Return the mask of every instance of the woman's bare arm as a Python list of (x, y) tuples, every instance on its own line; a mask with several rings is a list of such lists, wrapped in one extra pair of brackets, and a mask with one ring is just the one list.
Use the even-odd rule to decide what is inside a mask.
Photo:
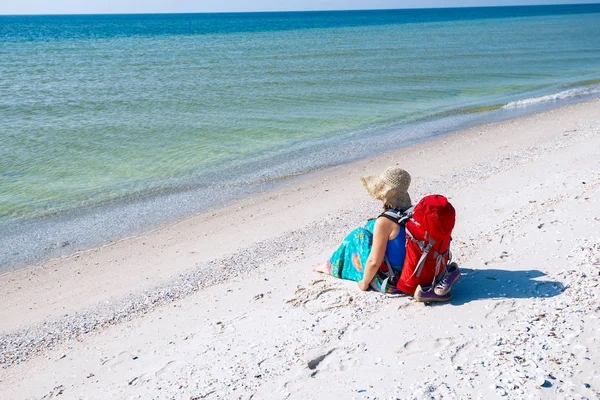
[(393, 230), (397, 225), (396, 223), (386, 218), (378, 218), (374, 227), (372, 248), (365, 267), (363, 278), (358, 284), (359, 288), (364, 291), (368, 289), (370, 283), (373, 279), (378, 271), (383, 261), (385, 254), (389, 238)]

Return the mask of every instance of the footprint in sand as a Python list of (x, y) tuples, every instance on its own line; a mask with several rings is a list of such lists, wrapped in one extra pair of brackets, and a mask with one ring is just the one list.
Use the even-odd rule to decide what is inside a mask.
[(443, 350), (449, 347), (454, 344), (454, 339), (452, 338), (436, 338), (434, 342), (434, 349), (437, 350)]
[(41, 400), (45, 400), (55, 398), (63, 394), (65, 390), (64, 385), (55, 386), (52, 390), (42, 397), (41, 396)]
[(403, 347), (404, 351), (411, 352), (417, 347), (418, 347), (418, 345), (415, 341), (414, 339), (412, 340), (410, 340), (404, 343)]
[(157, 369), (154, 373), (144, 373), (138, 376), (132, 377), (134, 378), (129, 379), (128, 384), (130, 386), (144, 385), (153, 380), (153, 378), (157, 378), (167, 372), (171, 371), (177, 365), (175, 360), (169, 361), (161, 367)]
[(211, 322), (211, 329), (215, 335), (227, 336), (233, 334), (237, 333), (237, 326), (234, 324), (238, 321), (247, 318), (246, 313), (245, 313), (228, 320), (219, 320), (215, 322)]
[(125, 351), (114, 356), (101, 359), (101, 365), (104, 366), (111, 367), (111, 368), (125, 362), (137, 359), (137, 356), (134, 355), (129, 352)]
[(449, 337), (447, 338), (443, 338), (429, 339), (431, 338), (412, 339), (404, 343), (403, 348), (403, 352), (407, 355), (415, 354), (425, 352), (431, 352), (431, 350), (437, 350), (435, 351), (445, 350), (454, 345), (456, 339)]
[(477, 347), (477, 343), (470, 341), (463, 341), (455, 345), (453, 343), (448, 351), (449, 358), (452, 363), (459, 364), (463, 364), (469, 361), (476, 352), (473, 350)]
[(176, 361), (174, 360), (170, 360), (172, 361), (169, 361), (163, 366), (154, 372), (154, 374), (157, 378), (158, 377), (166, 372), (173, 369), (176, 365)]
[(307, 367), (311, 370), (316, 370), (317, 368), (325, 359), (327, 357), (336, 349), (335, 348), (323, 353), (307, 362)]
[(501, 301), (496, 301), (489, 311), (485, 314), (484, 318), (494, 320), (499, 326), (503, 326), (507, 319), (512, 322), (512, 314), (517, 311), (516, 304), (514, 300), (499, 300)]
[(328, 350), (320, 349), (316, 352), (312, 352), (311, 356), (307, 358), (306, 363), (294, 370), (290, 371), (284, 379), (285, 380), (278, 393), (271, 393), (270, 399), (286, 399), (290, 397), (292, 393), (300, 393), (305, 386), (307, 379), (313, 378), (322, 372), (325, 372), (329, 370), (334, 370), (343, 371), (336, 364), (340, 363), (337, 361), (333, 361), (333, 365), (330, 364), (330, 355), (335, 352), (337, 348), (332, 348)]
[[(500, 314), (504, 315), (506, 312), (510, 312), (514, 311), (514, 307), (515, 302), (514, 300), (510, 301), (504, 300), (497, 300), (485, 315), (484, 318), (489, 319), (496, 319)], [(505, 310), (513, 308), (511, 310)]]

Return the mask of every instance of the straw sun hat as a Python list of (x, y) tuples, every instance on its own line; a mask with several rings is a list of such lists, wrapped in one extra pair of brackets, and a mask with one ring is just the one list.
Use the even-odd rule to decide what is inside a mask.
[(379, 176), (368, 176), (359, 178), (369, 194), (376, 199), (383, 201), (384, 207), (403, 211), (411, 207), (411, 201), (408, 190), (411, 180), (410, 174), (406, 171), (400, 168), (394, 167), (389, 167)]

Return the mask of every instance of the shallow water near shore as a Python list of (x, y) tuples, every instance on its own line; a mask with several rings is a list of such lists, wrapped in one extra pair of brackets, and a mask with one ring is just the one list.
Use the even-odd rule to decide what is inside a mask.
[(0, 111), (0, 272), (36, 260), (66, 254), (149, 229), (276, 186), (286, 178), (427, 140), (473, 124), (512, 117), (600, 95), (600, 44), (597, 39), (600, 5), (551, 7), (515, 7), (484, 9), (360, 12), (137, 16), (0, 17)]

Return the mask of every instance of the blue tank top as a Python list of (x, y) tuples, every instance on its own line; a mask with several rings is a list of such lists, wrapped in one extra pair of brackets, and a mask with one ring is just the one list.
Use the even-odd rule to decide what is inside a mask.
[(386, 257), (394, 270), (402, 271), (403, 266), (406, 253), (406, 235), (404, 226), (400, 225), (398, 235), (393, 240), (389, 240), (386, 247)]
[[(400, 225), (398, 235), (393, 240), (389, 240), (386, 246), (386, 251), (385, 255), (391, 266), (394, 270), (401, 271), (403, 267), (406, 251), (406, 235), (404, 226)], [(365, 227), (369, 232), (373, 233), (376, 219), (368, 221)]]

